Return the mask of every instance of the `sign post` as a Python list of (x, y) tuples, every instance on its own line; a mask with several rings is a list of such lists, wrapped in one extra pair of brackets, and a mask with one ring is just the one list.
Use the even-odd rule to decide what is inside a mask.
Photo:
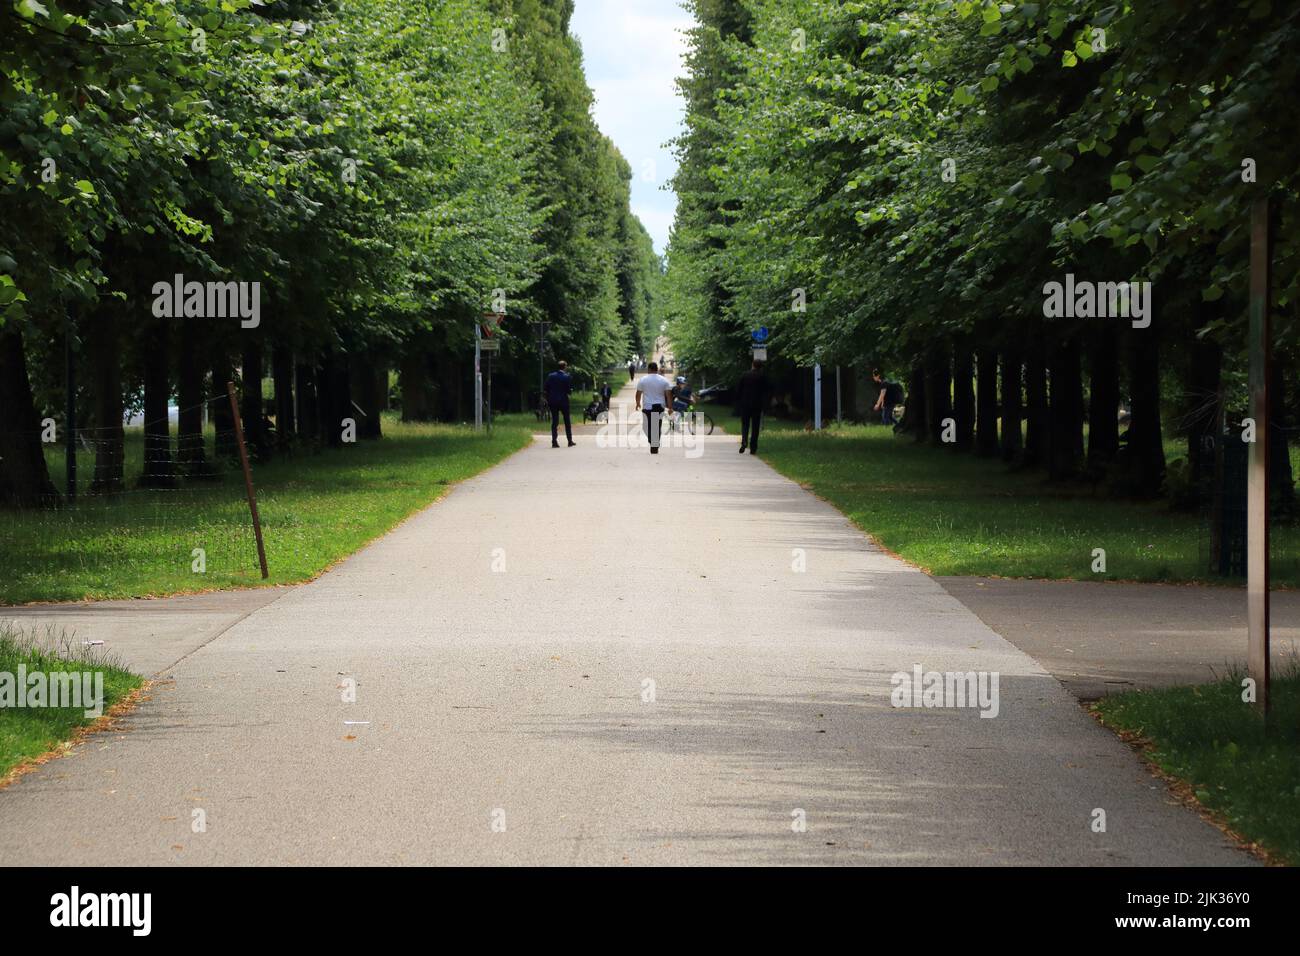
[(751, 335), (752, 343), (752, 353), (754, 361), (767, 361), (767, 349), (766, 344), (770, 336), (770, 330), (765, 326), (753, 331)]
[[(505, 313), (487, 312), (481, 314), (484, 321), (476, 329), (476, 340), (479, 356), (485, 353), (488, 357), (486, 391), (486, 424), (490, 431), (492, 423), (492, 356), (500, 351), (500, 341), (495, 336), (498, 327), (505, 318)], [(480, 404), (483, 404), (482, 389), (480, 385)], [(482, 426), (482, 411), (480, 410), (479, 426)]]
[(1247, 502), (1247, 575), (1248, 671), (1255, 684), (1255, 706), (1267, 721), (1270, 709), (1270, 678), (1269, 455), (1270, 433), (1269, 412), (1271, 257), (1271, 220), (1269, 199), (1256, 201), (1252, 209), (1249, 318), (1249, 384), (1250, 412), (1255, 428), (1255, 440), (1249, 446)]
[(818, 431), (822, 430), (822, 369), (819, 361), (814, 366), (814, 429)]
[(476, 322), (475, 329), (474, 391), (475, 413), (475, 430), (482, 430), (483, 426), (482, 404), (483, 396), (483, 386), (481, 369), (482, 339), (480, 326)]

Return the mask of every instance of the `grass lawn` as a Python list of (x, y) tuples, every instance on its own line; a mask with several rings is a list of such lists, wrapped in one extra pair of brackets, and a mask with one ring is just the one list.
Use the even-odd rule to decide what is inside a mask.
[[(195, 481), (173, 491), (132, 490), (112, 498), (80, 498), (75, 507), (49, 511), (9, 511), (0, 518), (0, 603), (154, 596), (262, 584), (241, 473), (236, 465), (215, 481)], [(303, 453), (254, 466), (254, 477), (272, 585), (300, 582), (314, 576), (443, 495), (451, 484), (479, 473), (531, 442), (528, 428), (501, 425), (485, 436), (461, 426), (401, 423), (391, 416), (384, 421), (385, 438), (312, 454)], [(139, 431), (128, 435), (127, 476), (138, 475)], [(206, 572), (194, 571), (194, 548), (205, 551)], [(90, 459), (79, 464), (80, 475), (90, 474)]]
[[(5, 689), (0, 684), (0, 780), (23, 761), (42, 755), (71, 738), (77, 729), (93, 722), (97, 718), (85, 716), (86, 707), (17, 706), (17, 691), (13, 685)], [(0, 629), (0, 675), (11, 675), (15, 682), (21, 665), (29, 676), (35, 672), (94, 672), (103, 674), (104, 711), (143, 683), (142, 679), (104, 660), (85, 653), (83, 649), (64, 644), (57, 654), (36, 648), (29, 637), (24, 637), (9, 629)], [(14, 695), (8, 701), (5, 693)]]
[(1242, 700), (1241, 678), (1230, 678), (1215, 684), (1130, 693), (1106, 697), (1094, 706), (1104, 723), (1142, 745), (1148, 757), (1167, 773), (1186, 784), (1197, 800), (1247, 840), (1257, 842), (1278, 858), (1294, 865), (1300, 864), (1300, 675), (1294, 670), (1273, 682), (1272, 731), (1265, 735), (1260, 720)]
[[(1173, 512), (1166, 503), (1111, 500), (1088, 486), (1061, 486), (1046, 482), (1041, 473), (1013, 472), (1000, 462), (915, 444), (881, 426), (839, 425), (811, 434), (795, 423), (765, 418), (760, 453), (777, 470), (830, 502), (882, 545), (934, 574), (1066, 579), (1105, 579), (1147, 581), (1223, 581), (1209, 574), (1209, 525), (1199, 515)], [(1300, 587), (1300, 527), (1273, 528), (1273, 578), (1276, 586)], [(726, 408), (711, 406), (710, 415), (730, 433), (739, 434), (739, 423)], [(1093, 549), (1106, 551), (1106, 573), (1092, 573)]]

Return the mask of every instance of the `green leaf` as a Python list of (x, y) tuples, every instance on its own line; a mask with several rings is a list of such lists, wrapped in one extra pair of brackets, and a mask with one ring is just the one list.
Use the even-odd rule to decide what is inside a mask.
[(19, 15), (27, 19), (34, 19), (37, 15), (49, 19), (49, 12), (47, 8), (36, 0), (20, 0), (16, 8)]

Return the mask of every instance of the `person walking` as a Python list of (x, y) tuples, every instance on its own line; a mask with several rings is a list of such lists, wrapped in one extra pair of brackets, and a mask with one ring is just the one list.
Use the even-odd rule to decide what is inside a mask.
[(659, 454), (660, 435), (663, 415), (668, 403), (668, 397), (673, 387), (671, 382), (660, 374), (658, 363), (651, 362), (648, 367), (648, 373), (636, 385), (636, 408), (643, 412), (645, 433), (650, 443), (650, 454)]
[(742, 375), (737, 388), (737, 406), (741, 419), (741, 441), (739, 453), (743, 454), (748, 449), (752, 455), (756, 455), (762, 416), (769, 401), (770, 391), (761, 360), (755, 359), (751, 369)]
[(630, 361), (628, 364), (629, 380), (631, 381), (635, 381), (635, 374), (636, 366), (634, 361)]
[(572, 379), (567, 370), (567, 362), (559, 361), (557, 370), (552, 372), (545, 381), (545, 395), (551, 413), (552, 435), (552, 448), (558, 448), (558, 426), (561, 413), (563, 417), (568, 448), (577, 444), (573, 441), (570, 404), (570, 395), (572, 388)]
[(601, 404), (604, 409), (609, 410), (612, 397), (612, 389), (607, 380), (601, 385), (600, 394)]
[(872, 380), (880, 391), (872, 411), (880, 412), (882, 425), (894, 427), (897, 423), (894, 416), (894, 408), (903, 401), (903, 390), (901, 384), (884, 379), (879, 369), (875, 369), (872, 373)]

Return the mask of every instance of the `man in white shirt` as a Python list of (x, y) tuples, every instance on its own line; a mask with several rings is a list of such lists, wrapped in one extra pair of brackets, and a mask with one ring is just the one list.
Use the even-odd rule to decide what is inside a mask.
[(657, 363), (651, 362), (648, 367), (648, 372), (636, 385), (636, 409), (643, 411), (645, 432), (650, 442), (650, 454), (659, 454), (660, 433), (663, 415), (668, 404), (668, 397), (672, 389), (672, 382), (659, 374), (659, 367)]

